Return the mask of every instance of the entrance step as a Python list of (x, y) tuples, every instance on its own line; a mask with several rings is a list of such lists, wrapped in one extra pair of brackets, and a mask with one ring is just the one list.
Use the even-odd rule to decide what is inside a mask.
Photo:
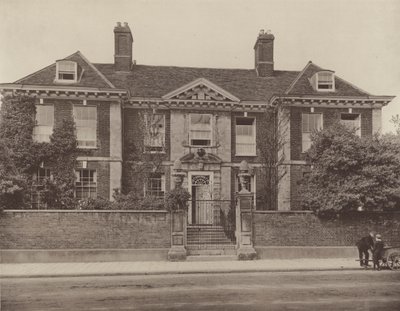
[(219, 244), (215, 245), (203, 245), (199, 246), (191, 245), (187, 245), (187, 252), (189, 256), (232, 256), (236, 255), (236, 250), (234, 245), (222, 245)]
[(190, 255), (192, 256), (187, 256), (186, 261), (233, 261), (237, 260), (237, 256), (235, 255)]
[(226, 244), (227, 245), (232, 244), (232, 242), (226, 235), (224, 231), (223, 227), (219, 226), (196, 225), (192, 225), (187, 227), (187, 245), (222, 245)]

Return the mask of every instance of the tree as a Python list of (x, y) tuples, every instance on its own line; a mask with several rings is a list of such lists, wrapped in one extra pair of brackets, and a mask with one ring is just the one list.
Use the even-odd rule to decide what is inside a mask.
[(311, 209), (318, 212), (327, 212), (331, 211), (338, 212), (361, 209), (366, 210), (388, 210), (400, 207), (396, 197), (400, 187), (400, 161), (397, 156), (398, 150), (394, 144), (376, 135), (372, 137), (361, 138), (352, 130), (347, 128), (340, 124), (336, 124), (329, 128), (312, 134), (313, 143), (307, 154), (307, 159), (313, 168), (303, 182), (301, 189), (303, 196), (302, 205), (304, 209)]
[(267, 210), (277, 210), (278, 185), (281, 180), (286, 174), (286, 170), (284, 166), (285, 156), (283, 151), (286, 140), (288, 117), (282, 109), (278, 106), (274, 106), (272, 107), (268, 107), (265, 116), (261, 121), (261, 125), (257, 127), (259, 129), (257, 145), (259, 146), (259, 150), (261, 166), (260, 172), (262, 185), (264, 189), (257, 196)]
[(398, 113), (397, 115), (393, 115), (390, 121), (390, 122), (394, 124), (396, 132), (396, 134), (400, 136), (400, 116)]

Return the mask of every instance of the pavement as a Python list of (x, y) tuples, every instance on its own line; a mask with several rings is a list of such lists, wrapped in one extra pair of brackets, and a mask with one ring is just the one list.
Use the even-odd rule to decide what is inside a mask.
[(352, 258), (335, 258), (323, 259), (301, 258), (299, 259), (267, 259), (248, 261), (186, 261), (182, 262), (154, 261), (114, 262), (82, 262), (52, 263), (32, 263), (0, 264), (0, 278), (53, 277), (94, 276), (142, 275), (182, 274), (205, 273), (229, 273), (252, 272), (263, 272), (304, 271), (323, 271), (360, 270), (359, 263)]

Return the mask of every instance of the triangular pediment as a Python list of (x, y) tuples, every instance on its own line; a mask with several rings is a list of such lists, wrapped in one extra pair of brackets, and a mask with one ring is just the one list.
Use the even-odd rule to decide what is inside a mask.
[(161, 97), (166, 100), (194, 100), (217, 101), (227, 101), (238, 102), (241, 100), (236, 97), (225, 90), (206, 79), (200, 78), (185, 85)]

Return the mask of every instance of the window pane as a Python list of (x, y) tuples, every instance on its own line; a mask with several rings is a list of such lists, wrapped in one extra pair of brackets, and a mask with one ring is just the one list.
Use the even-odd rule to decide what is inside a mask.
[(76, 179), (75, 186), (75, 190), (76, 198), (81, 199), (92, 198), (96, 198), (97, 196), (96, 170), (85, 169), (81, 169), (76, 171), (77, 178)]
[(207, 114), (191, 114), (191, 124), (194, 125), (200, 124), (203, 125), (210, 125), (211, 123), (211, 115)]
[(74, 114), (78, 144), (78, 146), (83, 147), (96, 147), (97, 131), (97, 107), (89, 106), (90, 107), (80, 106), (74, 106)]
[(37, 105), (36, 108), (36, 124), (39, 125), (44, 125), (53, 126), (54, 120), (54, 106), (50, 105), (43, 106), (41, 105)]
[(320, 130), (322, 127), (322, 114), (302, 114), (302, 132), (305, 133), (312, 132), (318, 130)]
[(65, 61), (61, 61), (63, 62), (58, 62), (58, 67), (59, 71), (75, 71), (75, 63), (73, 62)]
[(146, 125), (145, 146), (154, 147), (161, 147), (164, 145), (165, 133), (165, 119), (164, 115), (158, 114), (145, 115)]
[(304, 152), (308, 150), (311, 146), (311, 137), (310, 133), (302, 133), (302, 152)]

